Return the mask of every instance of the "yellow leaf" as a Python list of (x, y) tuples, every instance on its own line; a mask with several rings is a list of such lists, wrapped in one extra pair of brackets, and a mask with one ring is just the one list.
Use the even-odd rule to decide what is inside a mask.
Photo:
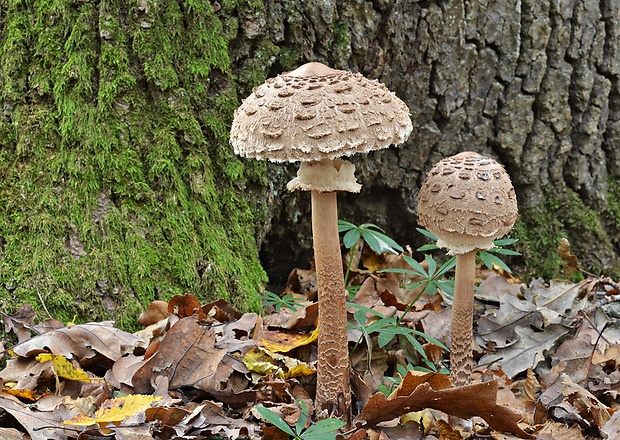
[(52, 361), (55, 374), (59, 377), (88, 383), (92, 381), (91, 379), (84, 370), (76, 368), (62, 355), (56, 355), (48, 353), (41, 353), (36, 356), (37, 361), (42, 363)]
[(292, 350), (295, 348), (309, 344), (318, 339), (318, 327), (311, 334), (300, 333), (296, 333), (273, 331), (263, 331), (260, 336), (260, 338), (257, 342), (259, 345), (271, 352), (287, 352)]
[(265, 349), (259, 347), (249, 351), (244, 358), (243, 362), (250, 371), (263, 375), (272, 374), (277, 377), (286, 379), (292, 377), (309, 376), (316, 373), (316, 369), (298, 359), (276, 353), (272, 353)]
[(19, 397), (26, 400), (32, 401), (36, 401), (36, 395), (35, 391), (26, 389), (19, 389), (12, 387), (8, 386), (8, 384), (5, 384), (5, 387), (2, 388), (1, 391), (14, 396)]
[(96, 411), (93, 417), (89, 417), (79, 414), (71, 419), (63, 422), (65, 425), (82, 426), (91, 426), (96, 424), (101, 426), (105, 426), (110, 423), (118, 425), (128, 418), (144, 411), (151, 406), (152, 403), (161, 399), (159, 396), (143, 395), (136, 394), (117, 398), (106, 401), (102, 407)]

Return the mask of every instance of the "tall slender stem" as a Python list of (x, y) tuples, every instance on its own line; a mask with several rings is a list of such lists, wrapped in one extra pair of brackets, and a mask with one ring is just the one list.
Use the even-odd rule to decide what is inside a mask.
[(326, 192), (312, 191), (312, 224), (315, 260), (318, 286), (319, 320), (317, 385), (315, 406), (318, 412), (341, 417), (349, 426), (351, 418), (351, 397), (349, 381), (349, 363), (346, 304), (347, 295), (344, 283), (342, 259), (339, 242), (337, 204), (336, 192)]
[(468, 385), (471, 381), (471, 377), (473, 366), (473, 311), (476, 250), (456, 256), (456, 264), (455, 287), (452, 309), (452, 318), (450, 366), (452, 383), (456, 386)]

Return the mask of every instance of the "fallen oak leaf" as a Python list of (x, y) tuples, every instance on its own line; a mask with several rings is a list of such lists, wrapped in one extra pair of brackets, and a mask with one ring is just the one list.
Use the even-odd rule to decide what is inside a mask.
[(496, 380), (483, 383), (452, 388), (436, 391), (427, 383), (419, 384), (409, 395), (398, 395), (397, 390), (392, 396), (386, 397), (383, 393), (378, 393), (371, 397), (356, 420), (371, 426), (390, 420), (413, 411), (419, 411), (425, 408), (432, 408), (460, 418), (467, 419), (477, 416), (481, 417), (494, 429), (499, 432), (510, 432), (521, 438), (530, 439), (535, 438), (524, 431), (518, 424), (522, 417), (511, 409), (496, 402), (498, 389)]

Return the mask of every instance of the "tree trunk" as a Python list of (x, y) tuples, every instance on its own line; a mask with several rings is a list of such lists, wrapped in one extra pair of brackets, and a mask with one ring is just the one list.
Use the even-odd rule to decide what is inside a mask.
[[(355, 222), (373, 222), (383, 227), (402, 244), (421, 245), (425, 240), (415, 231), (417, 194), (426, 172), (440, 159), (470, 149), (494, 157), (506, 166), (517, 191), (521, 215), (513, 233), (530, 275), (550, 277), (559, 275), (562, 263), (556, 251), (561, 236), (567, 236), (584, 268), (620, 277), (620, 147), (620, 3), (612, 0), (526, 0), (360, 1), (325, 2), (316, 0), (307, 2), (273, 1), (243, 26), (253, 30), (257, 48), (262, 38), (276, 45), (271, 73), (314, 59), (338, 68), (350, 68), (383, 82), (410, 106), (415, 130), (404, 146), (352, 158), (363, 186), (361, 195), (341, 198), (340, 217)], [(280, 193), (285, 177), (271, 178), (282, 201), (272, 210), (272, 227), (263, 246), (262, 259), (275, 279), (276, 269), (298, 255), (293, 264), (302, 264), (310, 255), (308, 202), (303, 194)], [(288, 226), (298, 218), (297, 229)]]
[(154, 298), (168, 299), (174, 294), (192, 293), (204, 299), (227, 298), (244, 310), (256, 309), (265, 274), (259, 263), (256, 240), (265, 210), (261, 206), (264, 164), (237, 159), (228, 144), (228, 133), (234, 109), (239, 105), (228, 46), (237, 36), (237, 11), (231, 4), (221, 9), (208, 1), (123, 2), (118, 0), (34, 2), (0, 1), (0, 176), (0, 239), (2, 255), (0, 270), (0, 311), (11, 312), (24, 300), (41, 309), (43, 302), (55, 318), (70, 320), (76, 313), (80, 320), (120, 319), (123, 327), (135, 326), (136, 315)]

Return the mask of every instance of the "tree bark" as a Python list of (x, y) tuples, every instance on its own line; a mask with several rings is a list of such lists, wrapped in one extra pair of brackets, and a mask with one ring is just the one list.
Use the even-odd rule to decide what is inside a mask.
[(87, 320), (118, 319), (124, 328), (136, 327), (136, 317), (152, 299), (168, 299), (174, 294), (192, 293), (203, 299), (227, 298), (243, 310), (257, 310), (265, 274), (259, 263), (256, 240), (264, 191), (255, 181), (263, 180), (264, 164), (237, 159), (228, 144), (228, 133), (234, 109), (239, 105), (228, 48), (237, 35), (237, 8), (229, 4), (217, 8), (210, 1), (123, 2), (118, 0), (35, 2), (0, 1), (0, 198), (0, 310), (11, 312), (25, 300), (42, 311), (42, 300), (55, 318)]
[[(338, 68), (350, 68), (383, 82), (410, 106), (415, 130), (404, 146), (353, 158), (363, 190), (360, 196), (341, 198), (340, 217), (355, 222), (373, 222), (383, 227), (402, 244), (422, 245), (424, 238), (415, 232), (417, 195), (426, 172), (440, 159), (469, 149), (493, 157), (506, 166), (517, 191), (521, 215), (514, 232), (529, 275), (549, 277), (560, 275), (561, 261), (555, 250), (560, 236), (567, 236), (583, 266), (597, 273), (620, 276), (620, 191), (617, 181), (620, 176), (620, 2), (609, 0), (521, 0), (365, 1), (317, 2), (270, 2), (252, 23), (262, 23), (254, 38), (265, 38), (277, 46), (271, 73), (314, 59)], [(297, 255), (296, 265), (307, 260), (309, 245), (303, 238), (308, 232), (306, 200), (298, 201), (304, 195), (279, 193), (281, 202), (272, 209), (272, 226), (263, 245), (263, 259), (270, 270), (286, 263), (274, 250), (288, 249), (280, 255)], [(281, 229), (286, 220), (300, 219), (295, 237)], [(271, 181), (277, 189), (280, 177)]]

